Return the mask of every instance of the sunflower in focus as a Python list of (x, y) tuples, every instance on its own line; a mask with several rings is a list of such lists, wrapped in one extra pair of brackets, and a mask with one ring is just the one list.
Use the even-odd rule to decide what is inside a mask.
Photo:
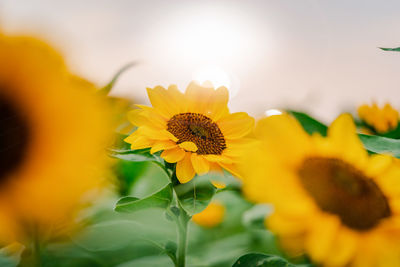
[(246, 175), (244, 179), (244, 192), (254, 202), (272, 202), (276, 210), (266, 221), (267, 226), (279, 236), (283, 247), (293, 254), (306, 252), (313, 261), (324, 266), (400, 266), (400, 168), (395, 159), (385, 155), (368, 155), (357, 135), (355, 126), (350, 115), (345, 114), (336, 119), (330, 127), (326, 138), (317, 134), (309, 136), (295, 119), (286, 114), (263, 118), (256, 126), (255, 134), (262, 143), (246, 166)]
[(151, 147), (151, 154), (162, 150), (161, 157), (169, 163), (176, 163), (176, 174), (179, 181), (185, 183), (191, 180), (196, 174), (201, 175), (211, 171), (216, 171), (220, 172), (225, 169), (234, 175), (240, 177), (237, 167), (238, 158), (252, 139), (245, 137), (253, 130), (254, 119), (244, 112), (230, 113), (227, 105), (229, 97), (226, 87), (220, 87), (215, 90), (211, 87), (191, 82), (183, 94), (173, 84), (166, 89), (160, 86), (147, 90), (152, 107), (138, 105), (139, 109), (131, 111), (128, 116), (131, 122), (139, 128), (124, 140), (131, 144), (131, 149), (142, 149)]
[(381, 109), (375, 102), (371, 105), (365, 105), (367, 104), (361, 105), (358, 109), (358, 114), (361, 120), (374, 129), (378, 133), (385, 133), (389, 131), (393, 130), (397, 128), (399, 119), (399, 115), (398, 111), (393, 108), (388, 102)]
[(56, 238), (73, 229), (77, 214), (92, 198), (105, 182), (107, 161), (104, 151), (109, 142), (110, 125), (107, 112), (108, 108), (107, 104), (81, 83), (74, 82), (61, 56), (45, 43), (34, 38), (0, 35), (0, 108), (0, 233), (0, 242), (18, 241), (24, 243), (29, 242), (33, 235), (46, 239)]

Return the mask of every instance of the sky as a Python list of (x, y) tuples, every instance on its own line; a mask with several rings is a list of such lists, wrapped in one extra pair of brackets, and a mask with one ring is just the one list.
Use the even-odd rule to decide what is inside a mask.
[(400, 1), (344, 0), (327, 1), (305, 0), (248, 0), (203, 1), (153, 0), (142, 1), (130, 0), (71, 0), (67, 1), (51, 0), (0, 0), (0, 28), (7, 33), (33, 34), (47, 40), (62, 52), (72, 70), (99, 85), (107, 83), (118, 69), (130, 62), (138, 63), (123, 75), (112, 92), (115, 95), (130, 97), (137, 103), (148, 103), (145, 88), (161, 85), (177, 84), (182, 91), (191, 80), (210, 80), (217, 86), (226, 85), (231, 93), (230, 110), (235, 111), (245, 111), (256, 117), (262, 116), (267, 110), (277, 108), (290, 108), (309, 112), (314, 116), (327, 122), (331, 121), (342, 111), (354, 112), (359, 104), (375, 101), (382, 103), (388, 101), (400, 109), (400, 53), (381, 51), (378, 47), (400, 47)]

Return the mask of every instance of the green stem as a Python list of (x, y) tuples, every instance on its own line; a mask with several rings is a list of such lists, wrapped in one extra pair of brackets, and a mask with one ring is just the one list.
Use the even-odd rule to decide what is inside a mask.
[(33, 252), (34, 266), (36, 267), (40, 267), (42, 266), (41, 253), (41, 246), (39, 238), (40, 237), (36, 234), (34, 239), (33, 242)]
[(34, 225), (31, 230), (30, 235), (31, 238), (30, 243), (27, 247), (23, 252), (21, 256), (21, 259), (18, 265), (20, 267), (41, 267), (42, 265), (42, 259), (41, 255), (42, 251), (42, 245), (39, 234), (38, 229)]
[(178, 233), (178, 241), (177, 262), (177, 266), (180, 267), (185, 267), (186, 252), (187, 244), (187, 234), (189, 218), (186, 213), (183, 209), (180, 204), (178, 204), (180, 211), (180, 215), (177, 221)]
[[(176, 267), (185, 267), (186, 263), (187, 236), (188, 234), (188, 223), (191, 217), (187, 213), (180, 204), (177, 192), (176, 192), (174, 186), (174, 193), (176, 201), (176, 204), (179, 209), (179, 213), (174, 216), (177, 229), (178, 239), (177, 246), (176, 261), (174, 262)], [(179, 182), (176, 176), (176, 165), (171, 175), (171, 181), (174, 185), (179, 184)]]

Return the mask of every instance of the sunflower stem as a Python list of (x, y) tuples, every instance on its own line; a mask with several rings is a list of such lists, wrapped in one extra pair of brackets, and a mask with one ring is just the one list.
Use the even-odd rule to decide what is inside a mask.
[[(179, 213), (175, 214), (175, 221), (177, 229), (178, 239), (177, 245), (176, 262), (174, 262), (176, 267), (186, 267), (186, 254), (187, 244), (188, 228), (188, 224), (191, 218), (184, 209), (180, 203), (177, 193), (174, 186), (174, 193), (176, 201), (176, 204), (179, 210)], [(176, 176), (176, 170), (175, 168), (171, 175), (171, 181), (175, 184), (179, 182)]]
[(34, 266), (36, 267), (40, 267), (42, 266), (41, 253), (41, 246), (38, 234), (36, 232), (33, 242), (33, 252)]
[(20, 267), (41, 267), (42, 265), (42, 244), (40, 239), (39, 232), (36, 225), (31, 228), (32, 229), (30, 237), (31, 237), (30, 243), (23, 252), (21, 256), (21, 259), (18, 265)]
[(186, 213), (178, 202), (180, 213), (179, 217), (177, 221), (178, 233), (178, 241), (177, 262), (177, 266), (180, 267), (185, 267), (186, 253), (187, 243), (188, 223), (190, 219), (190, 218)]

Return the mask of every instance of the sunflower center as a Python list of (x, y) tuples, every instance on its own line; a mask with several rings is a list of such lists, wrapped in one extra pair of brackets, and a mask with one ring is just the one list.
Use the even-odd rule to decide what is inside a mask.
[(220, 155), (226, 147), (226, 143), (223, 135), (217, 124), (213, 122), (210, 118), (198, 113), (182, 113), (175, 115), (168, 121), (167, 126), (167, 130), (175, 136), (178, 140), (177, 144), (188, 141), (195, 143), (198, 149), (196, 153), (199, 154), (213, 154)]
[[(8, 99), (1, 95), (0, 96), (0, 182), (5, 181), (10, 173), (16, 170), (23, 161), (27, 149), (29, 133), (28, 132), (28, 126), (25, 119), (20, 115), (19, 111)], [(2, 89), (0, 86), (0, 92)]]
[(383, 193), (375, 182), (353, 166), (339, 159), (332, 158), (313, 157), (305, 159), (299, 170), (299, 174), (302, 185), (315, 201), (320, 208), (324, 211), (337, 215), (346, 226), (359, 231), (365, 231), (370, 229), (377, 225), (381, 219), (391, 216), (391, 211), (387, 200)]

